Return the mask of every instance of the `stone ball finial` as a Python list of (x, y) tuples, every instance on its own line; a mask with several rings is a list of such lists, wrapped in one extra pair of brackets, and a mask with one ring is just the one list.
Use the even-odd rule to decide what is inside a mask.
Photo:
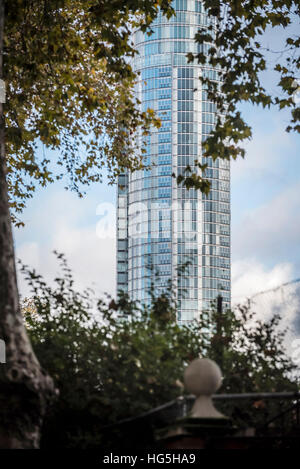
[(198, 358), (191, 362), (184, 372), (184, 382), (186, 390), (192, 394), (197, 395), (211, 395), (215, 393), (219, 388), (221, 384), (222, 380), (222, 376), (221, 371), (218, 365), (212, 360), (207, 358), (202, 359)]
[(214, 361), (207, 358), (204, 359), (198, 358), (191, 362), (184, 372), (184, 383), (186, 391), (196, 396), (196, 400), (192, 410), (192, 417), (203, 418), (218, 418), (225, 417), (215, 409), (212, 402), (211, 395), (217, 391), (221, 385), (222, 381), (222, 376), (220, 368)]

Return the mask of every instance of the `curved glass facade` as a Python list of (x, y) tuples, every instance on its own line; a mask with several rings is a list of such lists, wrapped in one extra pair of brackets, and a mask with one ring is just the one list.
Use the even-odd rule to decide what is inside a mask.
[[(134, 70), (140, 74), (136, 92), (143, 110), (151, 107), (160, 118), (163, 125), (158, 129), (153, 129), (144, 146), (144, 162), (150, 168), (120, 177), (118, 191), (118, 260), (117, 289), (127, 290), (131, 298), (146, 302), (150, 299), (148, 291), (152, 281), (157, 292), (163, 292), (172, 277), (177, 290), (178, 304), (178, 321), (182, 323), (196, 319), (202, 310), (208, 307), (218, 294), (222, 294), (225, 307), (230, 306), (230, 170), (228, 161), (220, 160), (213, 162), (211, 158), (202, 158), (201, 144), (213, 128), (216, 116), (216, 106), (208, 100), (199, 78), (201, 74), (218, 82), (218, 70), (187, 63), (186, 53), (190, 52), (205, 51), (210, 44), (196, 45), (194, 38), (199, 25), (206, 26), (211, 23), (204, 11), (202, 1), (188, 0), (175, 0), (173, 4), (177, 15), (169, 20), (160, 14), (152, 26), (154, 33), (150, 36), (139, 31), (134, 34), (134, 41), (139, 53), (134, 62)], [(209, 165), (205, 174), (212, 184), (209, 197), (193, 189), (187, 190), (179, 186), (171, 174), (182, 175), (187, 165), (193, 166), (195, 158)], [(137, 140), (137, 151), (141, 151), (145, 139), (140, 135)], [(182, 275), (178, 275), (177, 266), (189, 263)]]

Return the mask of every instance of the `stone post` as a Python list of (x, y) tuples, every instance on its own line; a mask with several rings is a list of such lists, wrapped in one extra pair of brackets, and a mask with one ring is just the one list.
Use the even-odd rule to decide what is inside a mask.
[(184, 385), (187, 392), (195, 395), (195, 401), (190, 414), (186, 417), (175, 421), (174, 423), (163, 429), (156, 432), (157, 442), (165, 448), (184, 449), (190, 449), (205, 448), (209, 439), (213, 437), (220, 437), (230, 435), (234, 430), (232, 426), (231, 420), (222, 414), (215, 408), (212, 400), (212, 396), (220, 387), (222, 383), (222, 375), (219, 366), (212, 360), (199, 358), (192, 361), (186, 369), (184, 373)]

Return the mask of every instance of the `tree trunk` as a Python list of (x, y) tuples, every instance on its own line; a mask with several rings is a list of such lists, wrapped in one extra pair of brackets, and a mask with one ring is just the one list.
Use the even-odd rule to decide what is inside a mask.
[[(6, 350), (6, 363), (0, 363), (0, 448), (38, 448), (42, 423), (48, 400), (54, 396), (54, 387), (52, 379), (42, 370), (32, 348), (25, 329), (20, 309), (17, 284), (12, 230), (9, 209), (6, 175), (5, 140), (5, 123), (3, 106), (0, 102), (0, 339), (4, 341)], [(0, 78), (3, 78), (3, 44), (4, 22), (4, 0), (0, 0)]]

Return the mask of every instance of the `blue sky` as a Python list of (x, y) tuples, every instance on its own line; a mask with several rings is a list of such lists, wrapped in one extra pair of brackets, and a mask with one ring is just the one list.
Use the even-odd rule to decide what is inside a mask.
[[(246, 144), (247, 156), (232, 163), (232, 264), (233, 302), (259, 291), (270, 288), (300, 276), (300, 141), (299, 136), (293, 133), (287, 134), (284, 130), (289, 120), (289, 114), (285, 111), (268, 110), (244, 104), (241, 109), (244, 116), (253, 128), (253, 139)], [(101, 240), (97, 235), (97, 224), (100, 217), (96, 210), (99, 204), (108, 203), (115, 204), (115, 187), (104, 183), (87, 188), (85, 199), (79, 199), (76, 194), (64, 190), (64, 184), (56, 183), (45, 189), (39, 189), (33, 199), (29, 201), (22, 217), (25, 223), (25, 228), (14, 229), (17, 256), (25, 263), (35, 268), (50, 281), (57, 272), (57, 263), (52, 253), (54, 249), (65, 253), (73, 270), (79, 287), (93, 286), (98, 293), (108, 292), (114, 294), (115, 286), (115, 240), (112, 236)], [(284, 35), (269, 31), (264, 39), (264, 45), (273, 49), (280, 48)], [(276, 85), (273, 72), (269, 71), (263, 77), (265, 84), (275, 91)], [(23, 296), (30, 294), (23, 279), (19, 277), (20, 292)], [(271, 53), (271, 62), (275, 58)]]
[(300, 189), (300, 164), (299, 160), (300, 148), (299, 136), (295, 134), (288, 134), (284, 131), (287, 121), (287, 114), (277, 112), (273, 110), (247, 109), (245, 115), (253, 127), (253, 138), (247, 145), (246, 159), (232, 162), (232, 236), (233, 296), (254, 293), (265, 289), (300, 276), (300, 217), (299, 213)]

